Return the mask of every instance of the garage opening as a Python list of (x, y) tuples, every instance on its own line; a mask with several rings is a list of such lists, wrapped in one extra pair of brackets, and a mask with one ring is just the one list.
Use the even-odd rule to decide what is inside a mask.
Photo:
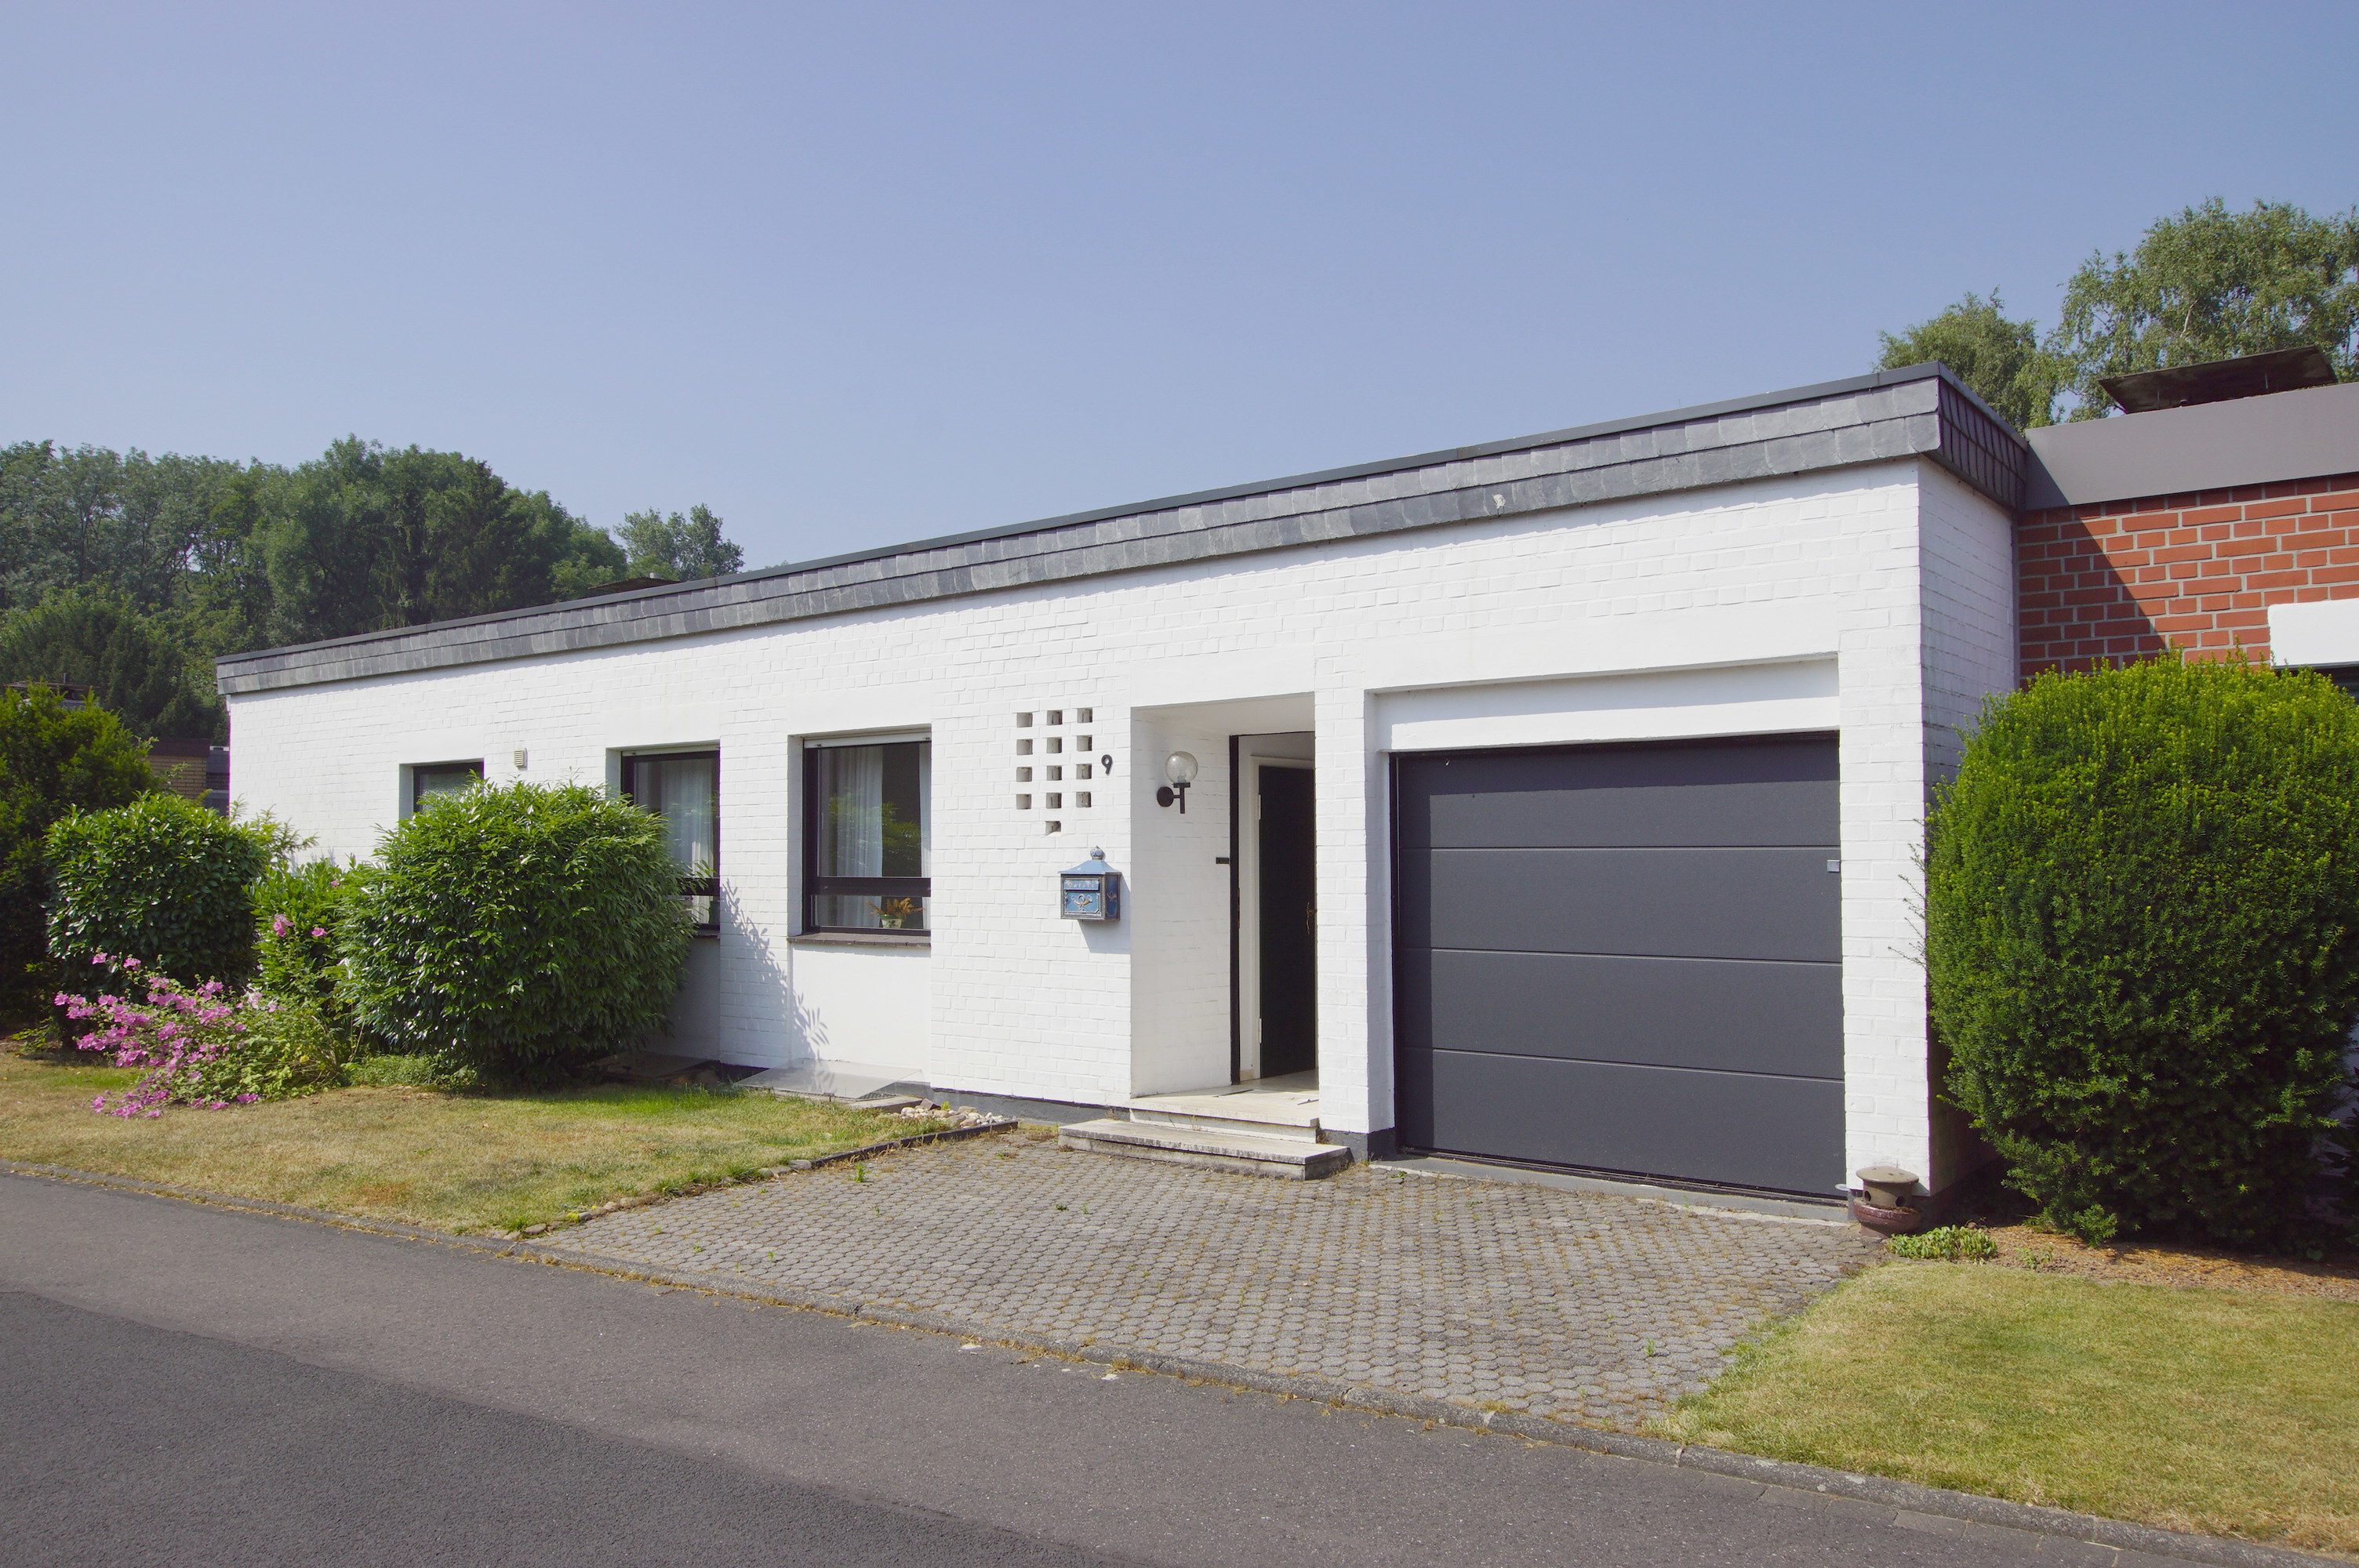
[(1841, 1185), (1843, 1152), (1840, 860), (1835, 738), (1814, 735), (1400, 754), (1394, 760), (1397, 1090), (1401, 1143), (1419, 1150), (1705, 1185), (1822, 1195)]

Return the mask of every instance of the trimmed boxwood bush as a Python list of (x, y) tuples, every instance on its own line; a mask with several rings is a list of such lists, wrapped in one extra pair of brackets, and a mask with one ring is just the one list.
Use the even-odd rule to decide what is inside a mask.
[(517, 784), (435, 797), (382, 838), (378, 863), (355, 868), (340, 939), (346, 992), (361, 1029), (395, 1053), (425, 1055), (498, 1079), (531, 1078), (563, 1070), (629, 1044), (660, 1025), (685, 967), (691, 928), (658, 817), (585, 786)]
[(2175, 657), (2079, 675), (2050, 674), (1987, 706), (1930, 822), (1926, 924), (1934, 1023), (1951, 1057), (1947, 1087), (2007, 1161), (2007, 1180), (2039, 1204), (2045, 1221), (2102, 1241), (2120, 1226), (2240, 1244), (2285, 1244), (2296, 1237), (2321, 1139), (2332, 1130), (2359, 990), (2359, 707), (2322, 676), (2242, 663), (2188, 663)]
[(191, 985), (216, 980), (241, 987), (253, 970), (254, 919), (250, 886), (285, 846), (285, 830), (268, 820), (237, 823), (175, 795), (155, 792), (114, 809), (70, 815), (49, 828), (47, 849), (54, 887), (49, 924), (49, 951), (64, 966), (64, 985), (71, 990), (90, 992), (92, 962), (102, 953)]

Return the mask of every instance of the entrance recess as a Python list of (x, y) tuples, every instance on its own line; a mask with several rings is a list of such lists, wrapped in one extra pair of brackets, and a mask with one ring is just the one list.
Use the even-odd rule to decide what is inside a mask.
[(1317, 1010), (1315, 970), (1315, 866), (1311, 769), (1260, 759), (1256, 769), (1257, 807), (1255, 903), (1257, 916), (1258, 1074), (1266, 1079), (1316, 1068)]
[(1396, 1023), (1399, 1137), (1414, 1148), (1723, 1185), (1822, 1193), (1839, 1183), (1843, 1156), (1841, 953), (1836, 744), (1831, 736), (1404, 754), (1396, 760)]

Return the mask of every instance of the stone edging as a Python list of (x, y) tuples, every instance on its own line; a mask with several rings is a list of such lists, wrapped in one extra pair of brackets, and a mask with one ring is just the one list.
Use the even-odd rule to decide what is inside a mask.
[[(753, 1290), (743, 1281), (706, 1271), (642, 1269), (619, 1260), (534, 1241), (485, 1238), (159, 1183), (0, 1158), (0, 1173), (78, 1183), (308, 1221), (397, 1238), (429, 1242), (625, 1279), (948, 1336), (1077, 1360), (1169, 1375), (1350, 1409), (1506, 1434), (1631, 1460), (1707, 1473), (1745, 1484), (1893, 1510), (1895, 1525), (1948, 1535), (2028, 1534), (2230, 1568), (2311, 1568), (2338, 1559), (2231, 1538), (2192, 1534), (1895, 1480), (1560, 1422), (1518, 1412), (1479, 1412), (1462, 1405), (1317, 1379), (1281, 1376), (1187, 1357), (1009, 1332), (924, 1313), (771, 1286)], [(825, 1158), (823, 1164), (909, 1143), (1000, 1130), (987, 1126), (919, 1136)]]
[(957, 1141), (1013, 1129), (1020, 1125), (1016, 1119), (1001, 1117), (971, 1125), (909, 1135), (814, 1158), (791, 1161), (786, 1167), (767, 1167), (766, 1174), (775, 1175), (786, 1172), (804, 1172), (841, 1162), (866, 1159), (895, 1151), (942, 1141)]

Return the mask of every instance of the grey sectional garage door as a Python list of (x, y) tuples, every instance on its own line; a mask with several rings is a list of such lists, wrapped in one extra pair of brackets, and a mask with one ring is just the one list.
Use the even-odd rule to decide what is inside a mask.
[(1398, 1135), (1412, 1148), (1713, 1184), (1825, 1194), (1842, 1179), (1841, 992), (1836, 746), (1827, 736), (1403, 755), (1396, 761)]

